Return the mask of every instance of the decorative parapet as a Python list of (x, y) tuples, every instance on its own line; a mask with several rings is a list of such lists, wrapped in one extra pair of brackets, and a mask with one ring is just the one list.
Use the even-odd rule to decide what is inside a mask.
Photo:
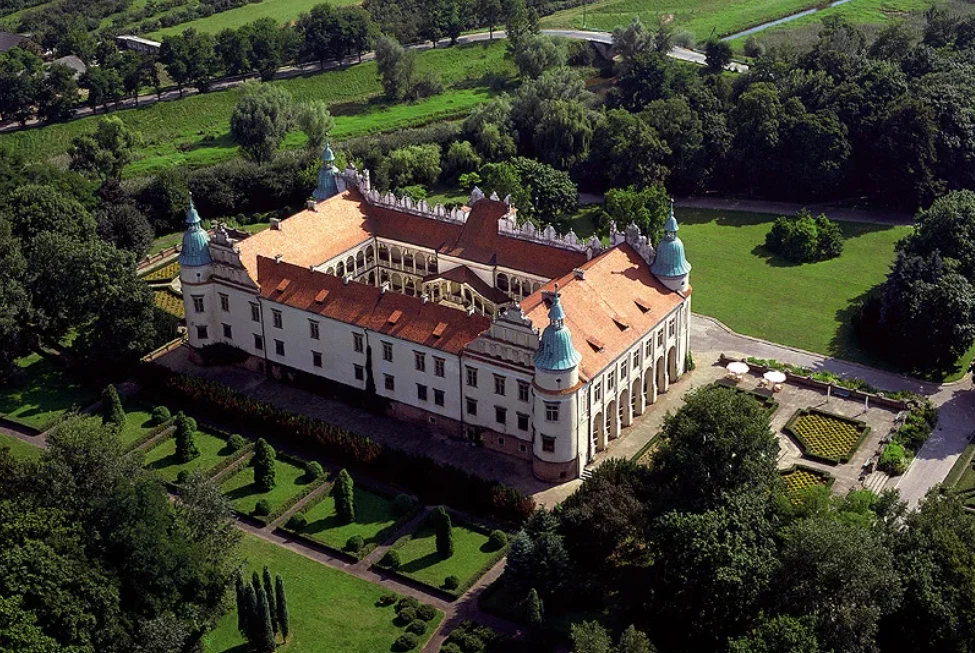
[(626, 228), (624, 232), (624, 241), (628, 244), (649, 264), (653, 263), (655, 252), (648, 237), (642, 234), (638, 226), (634, 223), (630, 223)]
[(547, 245), (579, 252), (586, 252), (589, 259), (605, 250), (602, 244), (595, 235), (587, 240), (580, 239), (571, 229), (566, 235), (561, 235), (550, 225), (540, 229), (529, 220), (519, 226), (513, 213), (505, 216), (498, 222), (498, 233), (505, 236), (536, 242)]
[(465, 224), (470, 211), (457, 207), (448, 209), (439, 203), (432, 207), (423, 199), (415, 201), (409, 196), (398, 197), (392, 192), (383, 193), (371, 188), (371, 184), (368, 169), (360, 173), (354, 168), (350, 167), (338, 175), (340, 192), (350, 187), (355, 187), (360, 191), (368, 204), (388, 208), (396, 211), (456, 224)]

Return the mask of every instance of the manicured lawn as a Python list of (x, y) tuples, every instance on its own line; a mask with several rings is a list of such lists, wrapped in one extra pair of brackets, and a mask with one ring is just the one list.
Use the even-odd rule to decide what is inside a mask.
[[(289, 91), (298, 103), (314, 99), (328, 102), (337, 124), (331, 135), (333, 141), (461, 116), (491, 96), (484, 77), (495, 74), (513, 75), (513, 64), (504, 58), (504, 43), (496, 42), (428, 51), (419, 54), (418, 69), (438, 72), (447, 88), (446, 93), (412, 104), (388, 104), (380, 99), (382, 90), (377, 77), (375, 61), (342, 69), (272, 82)], [(135, 150), (135, 161), (125, 170), (128, 177), (146, 174), (176, 164), (206, 165), (236, 156), (237, 151), (229, 136), (229, 120), (240, 91), (234, 89), (186, 97), (182, 99), (114, 112), (127, 126), (142, 135), (142, 145)], [(47, 159), (65, 154), (74, 136), (93, 131), (100, 115), (41, 128), (0, 135), (0, 146), (8, 146), (33, 159)], [(304, 135), (295, 131), (286, 140), (285, 147), (301, 147), (304, 143)]]
[(272, 511), (288, 499), (302, 490), (304, 486), (315, 480), (307, 476), (304, 469), (286, 460), (278, 459), (275, 464), (276, 476), (276, 486), (266, 493), (261, 493), (254, 483), (254, 469), (248, 466), (232, 476), (222, 486), (223, 493), (228, 497), (238, 512), (248, 515), (252, 514), (257, 503), (262, 499), (267, 499), (271, 505)]
[(73, 407), (84, 408), (94, 403), (98, 398), (97, 394), (67, 376), (60, 366), (46, 356), (35, 353), (17, 361), (18, 366), (24, 369), (26, 376), (9, 385), (0, 388), (0, 415), (6, 418), (40, 430), (52, 423), (62, 412)]
[(33, 459), (37, 458), (41, 455), (42, 449), (17, 438), (4, 434), (0, 434), (0, 449), (9, 447), (13, 456), (20, 459)]
[(401, 559), (401, 563), (398, 572), (416, 580), (438, 587), (442, 586), (446, 577), (456, 575), (462, 584), (480, 571), (494, 554), (488, 545), (488, 537), (461, 524), (454, 523), (453, 530), (454, 554), (446, 560), (441, 559), (436, 550), (435, 531), (432, 524), (422, 524), (406, 544), (398, 549)]
[[(384, 653), (390, 651), (392, 644), (405, 631), (394, 624), (395, 612), (393, 606), (377, 607), (378, 599), (389, 591), (250, 535), (244, 535), (239, 554), (248, 563), (243, 570), (247, 578), (256, 569), (259, 573), (267, 564), (272, 574), (280, 574), (285, 581), (291, 628), (291, 636), (287, 645), (277, 649), (285, 653)], [(206, 639), (206, 653), (244, 653), (244, 642), (237, 629), (236, 612), (233, 607)], [(421, 637), (420, 651), (441, 620), (442, 612), (428, 626), (427, 635)]]
[(146, 455), (146, 467), (157, 472), (164, 479), (171, 482), (175, 482), (180, 472), (185, 471), (199, 470), (206, 472), (229, 457), (234, 457), (240, 454), (231, 450), (225, 440), (205, 430), (196, 432), (195, 443), (200, 452), (200, 456), (187, 463), (181, 463), (176, 456), (176, 438), (170, 437), (148, 451)]
[(688, 259), (693, 267), (690, 278), (693, 287), (692, 310), (715, 317), (737, 332), (820, 353), (876, 365), (876, 361), (858, 346), (849, 323), (853, 304), (883, 281), (894, 258), (894, 244), (911, 228), (852, 223), (839, 223), (847, 238), (842, 256), (814, 264), (792, 265), (764, 249), (765, 236), (774, 221), (775, 215), (695, 209), (678, 209), (677, 216)]
[[(185, 23), (162, 29), (145, 36), (148, 38), (161, 41), (164, 36), (181, 33), (188, 28), (193, 28), (200, 33), (215, 33), (227, 28), (236, 29), (261, 18), (271, 17), (283, 24), (294, 22), (303, 13), (307, 13), (314, 5), (323, 4), (323, 0), (265, 0), (250, 4)], [(335, 6), (356, 4), (358, 0), (330, 0), (326, 3)]]
[(126, 412), (126, 423), (120, 435), (123, 444), (128, 447), (157, 426), (152, 419), (151, 412), (151, 408), (133, 401), (122, 401)]
[(357, 486), (354, 489), (356, 521), (349, 524), (342, 523), (336, 514), (334, 498), (329, 494), (304, 514), (309, 522), (302, 534), (334, 548), (343, 549), (349, 538), (358, 535), (362, 537), (367, 545), (372, 543), (381, 544), (380, 536), (385, 537), (382, 532), (395, 524), (398, 518), (393, 508), (393, 501)]

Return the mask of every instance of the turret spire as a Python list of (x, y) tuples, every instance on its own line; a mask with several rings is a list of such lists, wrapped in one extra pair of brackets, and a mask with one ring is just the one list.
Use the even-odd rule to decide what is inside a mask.
[(318, 179), (318, 185), (313, 193), (313, 197), (316, 201), (320, 202), (338, 194), (338, 188), (336, 180), (336, 175), (339, 171), (334, 165), (335, 156), (331, 148), (328, 139), (326, 143), (322, 156), (322, 165), (319, 172)]
[(573, 344), (570, 330), (565, 325), (565, 312), (561, 302), (561, 296), (557, 283), (552, 298), (552, 303), (548, 313), (550, 324), (544, 329), (540, 342), (539, 348), (534, 357), (534, 364), (538, 368), (550, 371), (567, 371), (578, 365), (582, 357)]
[(674, 213), (673, 200), (671, 200), (670, 214), (664, 226), (665, 236), (658, 245), (650, 271), (656, 276), (670, 289), (683, 291), (687, 289), (689, 272), (692, 268), (685, 256), (683, 243), (677, 234), (679, 226)]
[(200, 217), (196, 209), (191, 194), (187, 210), (185, 222), (187, 229), (184, 233), (179, 258), (180, 265), (186, 267), (203, 266), (212, 262), (209, 250), (209, 236), (206, 230), (202, 228)]

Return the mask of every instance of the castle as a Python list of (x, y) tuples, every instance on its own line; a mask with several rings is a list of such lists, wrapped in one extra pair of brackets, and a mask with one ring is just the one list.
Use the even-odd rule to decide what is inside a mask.
[(385, 397), (390, 414), (531, 462), (532, 472), (543, 481), (557, 482), (578, 477), (586, 465), (683, 373), (689, 349), (690, 272), (672, 209), (656, 251), (634, 224), (621, 232), (612, 226), (608, 249), (595, 236), (587, 241), (518, 222), (511, 202), (473, 190), (468, 207), (448, 209), (372, 190), (368, 171), (336, 170), (331, 150), (326, 147), (318, 185), (305, 210), (245, 240), (236, 241), (219, 225), (210, 239), (191, 201), (179, 260), (190, 347), (226, 342), (247, 351), (252, 365), (278, 378), (304, 373)]

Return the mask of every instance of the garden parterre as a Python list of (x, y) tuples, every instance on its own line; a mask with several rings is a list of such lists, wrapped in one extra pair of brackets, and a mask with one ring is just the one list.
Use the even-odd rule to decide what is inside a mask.
[(147, 452), (146, 457), (146, 467), (156, 472), (165, 480), (169, 482), (176, 482), (181, 471), (191, 472), (198, 469), (208, 476), (211, 470), (229, 458), (237, 458), (245, 453), (241, 451), (235, 451), (228, 444), (227, 440), (203, 428), (195, 433), (194, 441), (200, 452), (199, 456), (188, 462), (180, 462), (176, 455), (176, 442), (173, 436), (168, 437)]
[(254, 467), (246, 466), (222, 483), (222, 490), (240, 514), (253, 515), (258, 502), (267, 499), (273, 512), (315, 480), (307, 474), (306, 470), (295, 461), (279, 456), (275, 463), (276, 484), (269, 492), (261, 492), (254, 482)]
[(799, 441), (804, 450), (804, 455), (833, 462), (846, 462), (853, 454), (870, 428), (863, 423), (821, 411), (808, 409), (797, 412), (785, 427), (786, 431), (792, 433)]
[(786, 493), (790, 495), (794, 495), (808, 488), (828, 484), (829, 480), (828, 476), (821, 472), (807, 468), (797, 466), (783, 475), (783, 479), (786, 485)]
[(355, 522), (343, 524), (336, 512), (334, 495), (330, 492), (314, 505), (305, 507), (305, 515), (308, 524), (299, 534), (334, 549), (344, 550), (349, 539), (354, 536), (362, 537), (366, 547), (379, 544), (388, 537), (400, 518), (394, 508), (393, 501), (356, 485), (354, 489)]

